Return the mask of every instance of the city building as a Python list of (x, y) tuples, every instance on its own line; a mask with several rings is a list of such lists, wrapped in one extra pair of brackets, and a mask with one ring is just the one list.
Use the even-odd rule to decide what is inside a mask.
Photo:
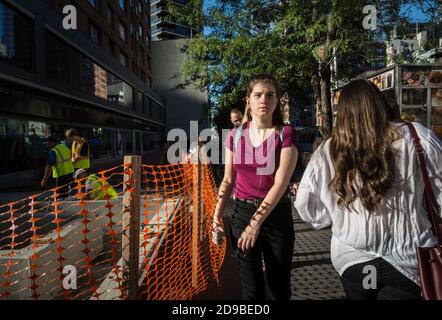
[(186, 0), (150, 0), (151, 8), (151, 22), (152, 30), (151, 28), (152, 40), (155, 41), (165, 40), (194, 37), (192, 36), (199, 31), (194, 27), (188, 26), (181, 24), (177, 22), (173, 19), (168, 16), (169, 12), (168, 7), (168, 3), (171, 2), (179, 6), (184, 6), (189, 2)]
[(370, 58), (369, 61), (369, 70), (376, 70), (384, 68), (386, 65), (387, 49), (385, 43), (378, 42), (374, 42), (369, 49)]
[(157, 41), (152, 42), (152, 54), (154, 63), (152, 69), (154, 81), (153, 85), (156, 91), (167, 98), (167, 108), (168, 112), (167, 123), (167, 130), (178, 128), (183, 129), (190, 138), (189, 126), (191, 121), (198, 121), (199, 131), (209, 127), (208, 102), (208, 94), (207, 90), (201, 91), (190, 86), (183, 86), (184, 80), (180, 74), (186, 55), (184, 49), (188, 39), (177, 39), (173, 40)]
[(418, 57), (429, 50), (436, 49), (438, 46), (439, 38), (442, 37), (442, 28), (440, 24), (429, 22), (424, 23), (404, 23), (394, 27), (390, 33), (389, 38), (386, 42), (386, 61), (388, 66), (398, 62), (405, 63), (413, 63), (420, 62)]
[[(90, 141), (92, 165), (108, 166), (121, 163), (123, 154), (158, 155), (166, 133), (166, 104), (164, 98), (152, 89), (152, 80), (150, 35), (150, 7), (148, 1), (134, 0), (0, 0), (0, 147), (7, 152), (0, 160), (0, 176), (3, 186), (11, 187), (32, 184), (39, 180), (46, 161), (47, 153), (44, 138), (50, 135), (63, 139), (64, 129), (74, 127)], [(76, 13), (77, 29), (64, 29), (63, 21), (69, 14), (63, 14), (63, 9), (68, 5), (73, 5)]]
[(393, 38), (386, 42), (386, 55), (387, 65), (390, 65), (394, 63), (399, 60), (406, 62), (413, 62), (413, 53), (416, 52), (423, 51), (427, 42), (427, 31), (423, 31), (418, 33), (412, 38), (403, 38), (401, 39)]

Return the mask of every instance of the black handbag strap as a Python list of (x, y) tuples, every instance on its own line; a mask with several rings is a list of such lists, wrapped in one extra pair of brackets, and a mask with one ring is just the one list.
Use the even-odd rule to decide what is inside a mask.
[(430, 215), (430, 223), (431, 221), (433, 231), (437, 239), (439, 246), (442, 246), (442, 235), (440, 231), (441, 219), (438, 214), (439, 210), (439, 206), (437, 202), (433, 191), (431, 185), (427, 169), (427, 166), (425, 158), (425, 152), (421, 144), (420, 139), (418, 135), (414, 126), (410, 123), (406, 123), (410, 131), (417, 154), (423, 178), (425, 191), (425, 197), (427, 205), (428, 210)]

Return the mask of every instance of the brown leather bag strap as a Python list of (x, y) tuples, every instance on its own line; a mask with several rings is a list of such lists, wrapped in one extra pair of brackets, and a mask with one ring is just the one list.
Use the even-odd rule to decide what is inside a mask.
[(432, 225), (433, 232), (435, 233), (439, 246), (442, 246), (442, 235), (439, 228), (441, 218), (440, 218), (438, 214), (439, 210), (439, 206), (437, 202), (433, 191), (431, 185), (427, 169), (427, 166), (425, 158), (425, 152), (421, 144), (420, 139), (418, 135), (414, 126), (410, 123), (406, 123), (410, 131), (417, 154), (423, 178), (425, 191), (425, 197), (429, 213), (430, 213), (430, 221)]

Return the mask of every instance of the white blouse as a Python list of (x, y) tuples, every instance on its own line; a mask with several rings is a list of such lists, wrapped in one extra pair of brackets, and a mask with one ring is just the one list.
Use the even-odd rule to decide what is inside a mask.
[[(314, 152), (303, 176), (296, 196), (295, 207), (303, 220), (316, 229), (320, 229), (332, 224), (331, 255), (332, 263), (340, 276), (350, 266), (381, 257), (410, 279), (419, 284), (416, 254), (416, 247), (421, 246), (425, 247), (432, 246), (437, 242), (431, 230), (431, 225), (423, 208), (424, 196), (424, 186), (420, 168), (411, 135), (405, 124), (391, 123), (397, 127), (404, 137), (392, 143), (397, 159), (394, 184), (379, 205), (376, 213), (369, 214), (358, 199), (350, 206), (351, 210), (339, 208), (337, 204), (337, 196), (329, 187), (330, 182), (334, 175), (334, 170), (330, 156), (330, 139), (325, 142)], [(417, 123), (413, 123), (419, 136), (426, 154), (427, 166), (433, 190), (439, 204), (442, 205), (442, 143), (432, 131)]]

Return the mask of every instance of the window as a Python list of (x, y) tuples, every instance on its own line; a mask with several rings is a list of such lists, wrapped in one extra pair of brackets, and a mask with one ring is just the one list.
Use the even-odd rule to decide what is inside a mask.
[(100, 40), (101, 37), (99, 29), (93, 23), (89, 22), (89, 36), (91, 40), (98, 44), (100, 44), (101, 41)]
[(137, 92), (137, 107), (136, 109), (140, 110), (144, 110), (144, 96), (142, 92), (138, 91)]
[(135, 151), (138, 155), (139, 154), (142, 152), (141, 137), (141, 132), (137, 131), (135, 131)]
[(124, 41), (128, 40), (127, 39), (127, 30), (124, 24), (120, 21), (119, 24), (119, 30), (120, 38)]
[(34, 25), (31, 19), (14, 10), (0, 2), (0, 60), (14, 65), (29, 71), (34, 71), (35, 64), (34, 51), (35, 53), (34, 36)]
[(109, 45), (110, 51), (113, 57), (114, 55), (115, 57), (116, 51), (116, 46), (114, 41), (112, 41), (109, 37)]
[(107, 14), (107, 21), (109, 25), (113, 28), (114, 26), (114, 13), (112, 9), (113, 8), (108, 7)]
[(137, 70), (138, 71), (137, 65), (134, 59), (132, 62), (132, 70), (135, 75), (139, 75), (138, 74)]
[(47, 162), (47, 147), (45, 143), (45, 138), (50, 131), (50, 127), (47, 123), (22, 120), (11, 119), (6, 116), (0, 115), (0, 143), (3, 149), (6, 150), (6, 155), (0, 158), (0, 174), (4, 174), (34, 169), (38, 170)]
[(107, 72), (107, 96), (108, 102), (130, 108), (133, 108), (133, 88), (128, 84), (109, 72)]
[(128, 67), (128, 58), (126, 54), (124, 54), (121, 50), (120, 52), (120, 62), (123, 66)]
[(126, 0), (118, 0), (119, 5), (120, 9), (124, 12), (126, 12)]
[(81, 66), (81, 88), (84, 93), (95, 96), (101, 98), (105, 100), (107, 99), (107, 71), (98, 65), (88, 58), (82, 55)]
[(88, 0), (89, 4), (96, 8), (97, 6), (97, 0)]
[(191, 29), (187, 27), (181, 26), (177, 26), (179, 25), (175, 26), (175, 32), (181, 35), (187, 36), (191, 36)]
[(153, 102), (150, 98), (149, 100), (149, 104), (148, 113), (149, 117), (152, 117), (152, 108)]
[(143, 64), (145, 64), (146, 60), (145, 59), (145, 51), (140, 45), (139, 50), (139, 61)]
[(128, 154), (130, 154), (134, 152), (133, 147), (134, 147), (133, 140), (134, 139), (132, 131), (122, 131), (122, 134), (125, 147), (125, 152)]
[(48, 31), (46, 31), (45, 36), (45, 46), (46, 68), (46, 76), (50, 79), (69, 86), (70, 63), (69, 65), (69, 48), (67, 44), (63, 41)]
[(152, 138), (152, 133), (150, 133), (144, 132), (142, 138), (143, 152), (145, 152), (151, 149), (150, 146), (150, 142)]
[(103, 99), (107, 99), (107, 71), (100, 66), (94, 63), (93, 65), (94, 79), (94, 95), (98, 97)]
[(139, 30), (138, 30), (140, 38), (142, 39), (143, 38), (144, 30), (143, 26), (140, 24), (139, 26)]
[(86, 137), (87, 135), (89, 141), (91, 150), (90, 151), (94, 159), (105, 158), (109, 157), (113, 155), (113, 134), (112, 130), (108, 129), (98, 128), (86, 128), (87, 132)]

